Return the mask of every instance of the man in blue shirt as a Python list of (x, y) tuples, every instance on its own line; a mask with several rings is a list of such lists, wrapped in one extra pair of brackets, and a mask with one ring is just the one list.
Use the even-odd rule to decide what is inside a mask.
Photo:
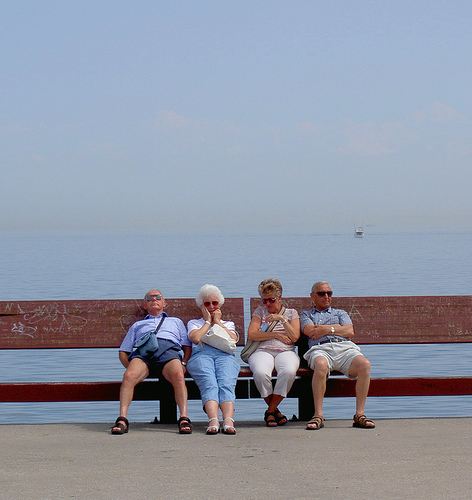
[[(188, 396), (185, 381), (186, 364), (190, 357), (192, 344), (189, 339), (184, 323), (178, 318), (168, 316), (164, 311), (166, 302), (161, 292), (157, 290), (150, 290), (145, 296), (142, 308), (149, 313), (144, 319), (136, 322), (130, 327), (119, 349), (119, 358), (126, 370), (120, 390), (120, 414), (112, 429), (112, 434), (123, 434), (128, 432), (129, 424), (127, 417), (128, 410), (133, 398), (135, 386), (141, 382), (150, 375), (154, 377), (164, 376), (173, 386), (175, 399), (180, 411), (179, 427), (179, 433), (188, 434), (192, 432), (191, 422), (187, 415), (187, 400)], [(136, 342), (151, 332), (156, 337), (151, 339), (155, 344), (153, 352), (145, 352), (145, 350), (133, 350)], [(183, 359), (181, 353), (182, 349), (184, 353)]]
[(331, 371), (336, 370), (353, 379), (357, 379), (356, 384), (356, 411), (353, 426), (368, 429), (375, 428), (374, 422), (366, 417), (364, 413), (370, 382), (370, 363), (361, 352), (359, 347), (351, 341), (354, 333), (352, 322), (347, 312), (341, 309), (335, 309), (331, 307), (333, 293), (329, 283), (322, 281), (314, 284), (310, 295), (314, 303), (314, 308), (308, 311), (303, 311), (300, 315), (301, 329), (303, 333), (309, 337), (308, 344), (309, 349), (303, 357), (308, 361), (308, 365), (314, 370), (312, 381), (312, 385), (315, 413), (307, 425), (307, 430), (317, 430), (323, 427), (323, 402), (326, 389), (326, 381)]

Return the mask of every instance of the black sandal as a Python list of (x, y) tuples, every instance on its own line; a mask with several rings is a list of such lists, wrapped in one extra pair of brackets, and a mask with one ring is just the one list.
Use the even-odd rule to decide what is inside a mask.
[(264, 415), (264, 419), (267, 427), (275, 427), (278, 425), (277, 420), (277, 416), (276, 418), (277, 412), (270, 412), (267, 410)]
[(274, 413), (275, 418), (278, 426), (282, 426), (286, 424), (288, 421), (287, 417), (281, 413), (279, 409), (277, 408)]
[[(127, 418), (122, 416), (119, 416), (111, 430), (111, 433), (117, 435), (121, 435), (127, 433), (128, 433), (129, 427), (129, 422)], [(119, 429), (114, 429), (117, 428)]]
[(179, 418), (178, 422), (179, 432), (181, 434), (191, 434), (192, 432), (192, 425), (191, 421), (188, 417), (184, 416)]

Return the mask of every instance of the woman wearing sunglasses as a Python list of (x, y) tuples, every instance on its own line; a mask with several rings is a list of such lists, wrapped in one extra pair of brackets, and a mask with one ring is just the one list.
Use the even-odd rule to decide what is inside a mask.
[(219, 414), (219, 409), (221, 409), (223, 420), (223, 433), (234, 435), (236, 431), (234, 424), (234, 412), (235, 388), (240, 367), (234, 355), (202, 342), (202, 338), (209, 332), (212, 327), (224, 329), (231, 338), (237, 341), (238, 336), (235, 330), (235, 324), (231, 321), (223, 321), (221, 307), (224, 303), (224, 297), (219, 288), (213, 285), (207, 284), (201, 288), (195, 300), (202, 312), (202, 318), (190, 320), (187, 327), (190, 339), (193, 344), (191, 356), (186, 368), (195, 381), (200, 391), (204, 410), (208, 416), (209, 422), (205, 433), (212, 436), (220, 431)]
[[(294, 309), (287, 309), (281, 304), (282, 294), (282, 285), (277, 279), (267, 279), (260, 283), (258, 289), (263, 305), (257, 307), (253, 314), (248, 330), (248, 340), (261, 342), (248, 360), (254, 378), (255, 384), (268, 406), (264, 419), (267, 426), (274, 427), (287, 424), (287, 417), (280, 412), (278, 406), (287, 395), (294, 381), (300, 362), (299, 358), (295, 351), (295, 343), (300, 336), (300, 322), (298, 312)], [(272, 375), (274, 368), (277, 373), (277, 379), (274, 388), (272, 384)]]

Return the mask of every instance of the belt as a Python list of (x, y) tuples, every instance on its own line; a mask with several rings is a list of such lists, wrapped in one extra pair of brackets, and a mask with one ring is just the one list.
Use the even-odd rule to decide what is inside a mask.
[(332, 338), (330, 339), (324, 340), (319, 342), (313, 345), (320, 345), (328, 343), (336, 343), (345, 341), (345, 339)]

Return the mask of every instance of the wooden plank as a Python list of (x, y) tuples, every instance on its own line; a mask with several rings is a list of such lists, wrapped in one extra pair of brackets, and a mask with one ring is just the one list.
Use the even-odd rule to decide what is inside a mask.
[[(121, 382), (41, 382), (37, 383), (0, 383), (0, 402), (31, 402), (118, 401)], [(397, 378), (372, 378), (368, 397), (440, 396), (472, 395), (472, 377), (401, 377)], [(134, 400), (158, 400), (166, 397), (173, 400), (173, 387), (165, 381), (147, 380), (136, 387)], [(355, 381), (340, 376), (340, 378), (330, 378), (327, 382), (326, 397), (355, 397)], [(296, 380), (288, 397), (311, 399), (311, 377), (306, 376)], [(238, 380), (236, 391), (238, 399), (259, 398), (260, 396), (252, 380)], [(200, 400), (200, 394), (193, 380), (188, 380), (187, 384), (190, 400)]]
[[(145, 313), (141, 308), (142, 299), (128, 299), (124, 300), (47, 301), (0, 302), (0, 349), (49, 348), (91, 348), (118, 347), (131, 324), (144, 317)], [(171, 316), (180, 317), (186, 325), (190, 319), (201, 317), (201, 311), (196, 305), (194, 299), (167, 299), (166, 312)], [(225, 317), (235, 322), (237, 331), (241, 334), (240, 345), (244, 345), (244, 302), (242, 298), (226, 298), (224, 306)]]
[[(37, 402), (69, 402), (92, 401), (119, 401), (119, 394), (121, 382), (38, 382), (36, 383), (0, 383), (0, 403)], [(148, 401), (165, 400), (175, 405), (174, 392), (171, 384), (164, 380), (147, 380), (136, 386), (133, 401)], [(249, 380), (238, 380), (236, 387), (236, 398), (241, 399), (249, 399)], [(186, 380), (189, 400), (201, 400), (200, 392), (193, 379)]]
[[(472, 296), (407, 296), (385, 297), (333, 297), (333, 307), (344, 309), (349, 313), (355, 328), (355, 333), (354, 341), (359, 344), (435, 343), (443, 343), (472, 342)], [(313, 305), (310, 297), (283, 298), (284, 305), (301, 311), (311, 309)], [(260, 298), (251, 298), (251, 312), (261, 303)]]

